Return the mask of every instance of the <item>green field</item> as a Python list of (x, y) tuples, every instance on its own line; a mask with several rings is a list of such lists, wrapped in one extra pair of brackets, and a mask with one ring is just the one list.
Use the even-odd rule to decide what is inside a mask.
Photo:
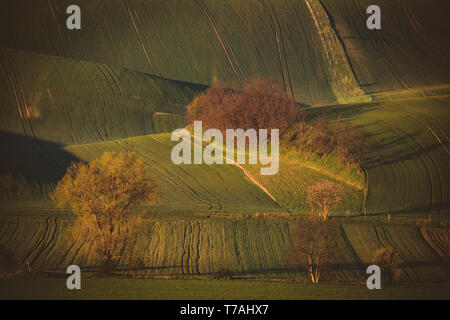
[(318, 286), (310, 284), (235, 280), (231, 281), (211, 280), (159, 280), (137, 279), (97, 279), (89, 278), (82, 281), (82, 290), (67, 291), (64, 279), (18, 280), (0, 279), (0, 288), (6, 288), (7, 292), (0, 289), (0, 299), (67, 299), (71, 300), (75, 299), (86, 300), (92, 299), (101, 300), (127, 299), (140, 300), (150, 299), (155, 300), (248, 300), (252, 299), (267, 300), (289, 300), (320, 299), (341, 300), (345, 299), (356, 300), (384, 300), (388, 299), (403, 300), (427, 300), (448, 298), (448, 288), (442, 287), (435, 288), (419, 287), (388, 287), (381, 290), (368, 290), (365, 286), (349, 285), (339, 285), (327, 284)]
[[(69, 212), (55, 209), (47, 197), (72, 161), (91, 161), (107, 151), (133, 152), (146, 163), (162, 194), (161, 202), (138, 209), (144, 216), (146, 230), (137, 241), (123, 245), (118, 274), (114, 279), (86, 279), (86, 288), (74, 298), (156, 298), (296, 299), (335, 298), (387, 299), (448, 298), (450, 243), (449, 235), (450, 184), (450, 93), (449, 26), (444, 24), (450, 4), (442, 0), (378, 1), (383, 13), (382, 30), (367, 30), (365, 9), (372, 3), (368, 0), (247, 0), (175, 0), (79, 1), (83, 9), (82, 30), (69, 32), (65, 27), (67, 0), (10, 0), (0, 15), (0, 248), (11, 251), (20, 271), (30, 264), (34, 270), (60, 273), (74, 262), (88, 272), (97, 270), (99, 262), (88, 241), (74, 241), (68, 231), (74, 217)], [(186, 126), (185, 107), (217, 79), (239, 88), (254, 76), (271, 76), (313, 118), (325, 111), (333, 125), (343, 119), (365, 128), (370, 146), (359, 171), (350, 166), (339, 166), (331, 159), (305, 159), (293, 150), (281, 149), (279, 174), (261, 177), (258, 165), (174, 165), (171, 160), (171, 131)], [(306, 201), (306, 187), (327, 178), (345, 189), (343, 200), (330, 214), (339, 225), (333, 280), (344, 283), (313, 286), (283, 281), (307, 280), (306, 272), (286, 264), (293, 224), (311, 211)], [(363, 283), (375, 249), (389, 246), (399, 250), (401, 261), (401, 285), (374, 293), (355, 283)], [(0, 279), (0, 298), (24, 297), (22, 288), (30, 286), (28, 298), (73, 298), (56, 279), (25, 280), (22, 273), (13, 279)], [(137, 272), (139, 277), (185, 277), (177, 280), (127, 279), (129, 259), (141, 255), (147, 267)], [(216, 281), (214, 275), (228, 269), (238, 280)], [(270, 219), (257, 218), (264, 214)]]
[[(137, 238), (125, 243), (120, 249), (119, 274), (130, 274), (129, 263), (131, 259), (141, 257), (146, 267), (136, 272), (139, 276), (164, 275), (201, 275), (213, 277), (220, 271), (227, 270), (237, 277), (246, 278), (292, 278), (304, 281), (308, 280), (308, 275), (297, 266), (288, 263), (288, 250), (291, 239), (289, 233), (296, 221), (281, 219), (256, 219), (251, 216), (225, 217), (221, 218), (197, 215), (165, 215), (160, 214), (150, 216), (144, 220), (145, 231)], [(448, 235), (442, 227), (419, 227), (412, 225), (408, 220), (396, 219), (385, 222), (369, 219), (346, 218), (338, 221), (340, 225), (334, 257), (330, 262), (334, 269), (333, 279), (344, 282), (359, 282), (365, 277), (365, 268), (370, 265), (373, 253), (376, 249), (391, 246), (399, 250), (401, 261), (401, 283), (445, 283), (450, 281), (447, 260), (450, 250)], [(13, 253), (15, 262), (24, 268), (29, 264), (36, 270), (52, 270), (61, 272), (66, 266), (74, 263), (92, 271), (97, 270), (100, 262), (97, 254), (91, 248), (92, 244), (84, 239), (73, 240), (68, 231), (71, 221), (70, 217), (32, 213), (19, 215), (15, 214), (5, 215), (0, 219), (0, 243)]]

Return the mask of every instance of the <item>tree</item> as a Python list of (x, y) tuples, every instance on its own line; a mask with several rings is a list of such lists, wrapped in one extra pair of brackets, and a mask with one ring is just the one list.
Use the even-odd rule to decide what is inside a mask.
[(271, 79), (255, 78), (245, 84), (241, 91), (231, 88), (225, 84), (216, 82), (205, 92), (196, 97), (188, 107), (186, 113), (188, 121), (202, 121), (204, 128), (215, 128), (225, 132), (226, 129), (269, 129), (278, 129), (281, 135), (287, 131), (295, 122), (304, 118), (304, 114), (294, 100), (286, 94), (285, 90), (278, 84)]
[(336, 244), (336, 226), (332, 221), (328, 220), (324, 221), (316, 217), (311, 217), (300, 221), (295, 227), (291, 235), (292, 243), (289, 252), (289, 258), (293, 264), (299, 264), (306, 269), (313, 283), (317, 284), (324, 270), (328, 269), (330, 260), (333, 256), (333, 248)]
[(325, 221), (328, 217), (331, 209), (337, 205), (342, 199), (344, 192), (343, 188), (328, 180), (322, 180), (307, 188), (307, 200), (310, 205), (314, 214), (316, 206), (320, 209), (319, 214)]
[(396, 280), (400, 275), (400, 271), (398, 267), (400, 263), (400, 256), (397, 250), (391, 247), (381, 248), (376, 250), (373, 256), (372, 260), (374, 265), (376, 265), (380, 267), (382, 279), (384, 283), (389, 284)]
[(112, 263), (116, 250), (127, 241), (140, 224), (140, 218), (130, 213), (140, 205), (153, 202), (158, 196), (157, 187), (152, 178), (145, 174), (148, 168), (144, 162), (131, 153), (106, 152), (100, 158), (88, 163), (72, 163), (67, 172), (55, 189), (51, 196), (57, 207), (64, 208), (70, 207), (79, 216), (73, 229), (77, 236), (92, 240), (94, 245), (103, 256), (104, 264), (108, 265)]

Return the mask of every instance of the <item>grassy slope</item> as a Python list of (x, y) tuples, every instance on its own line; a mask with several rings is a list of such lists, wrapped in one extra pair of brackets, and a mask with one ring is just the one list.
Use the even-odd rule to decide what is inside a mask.
[(162, 202), (156, 210), (189, 212), (196, 211), (254, 212), (260, 210), (277, 211), (281, 209), (269, 197), (246, 178), (240, 169), (232, 165), (174, 165), (171, 159), (171, 151), (176, 142), (170, 142), (171, 134), (158, 134), (100, 143), (69, 146), (64, 149), (76, 157), (85, 160), (91, 160), (99, 156), (105, 151), (134, 152), (150, 166), (150, 174), (155, 176), (163, 197)]
[(446, 84), (450, 84), (450, 65), (447, 52), (450, 46), (450, 42), (447, 35), (450, 30), (448, 24), (442, 23), (446, 19), (446, 14), (450, 9), (450, 5), (448, 1), (433, 0), (426, 3), (420, 0), (401, 0), (397, 1), (381, 0), (376, 3), (382, 10), (382, 30), (367, 30), (366, 23), (366, 8), (375, 2), (368, 0), (355, 1), (347, 0), (340, 1), (330, 0), (320, 0), (333, 19), (334, 25), (345, 48), (356, 77), (366, 92), (372, 95), (382, 91), (402, 90), (426, 86)]
[(343, 172), (334, 173), (328, 165), (319, 163), (312, 161), (305, 161), (299, 160), (298, 155), (293, 155), (287, 156), (281, 155), (279, 172), (275, 175), (261, 176), (259, 173), (259, 166), (246, 165), (247, 170), (263, 184), (282, 207), (294, 213), (309, 213), (310, 209), (306, 199), (306, 189), (313, 184), (324, 179), (333, 181), (344, 188), (344, 194), (343, 201), (333, 208), (331, 213), (333, 216), (344, 215), (348, 209), (350, 215), (360, 214), (362, 208), (364, 183), (355, 182), (357, 174), (352, 179), (348, 179)]
[[(368, 176), (368, 195), (364, 203), (367, 214), (405, 214), (409, 213), (436, 214), (448, 212), (448, 183), (449, 179), (448, 152), (449, 145), (445, 124), (448, 118), (447, 104), (449, 100), (447, 96), (398, 100), (371, 104), (338, 106), (325, 108), (331, 117), (349, 120), (356, 124), (364, 126), (368, 132), (372, 150), (363, 164)], [(271, 201), (255, 186), (249, 182), (238, 168), (231, 166), (174, 166), (170, 160), (170, 153), (173, 145), (168, 134), (144, 136), (108, 142), (61, 147), (57, 153), (50, 153), (54, 146), (45, 144), (44, 148), (50, 148), (46, 155), (54, 159), (61, 167), (71, 159), (81, 159), (90, 160), (108, 150), (125, 151), (135, 151), (146, 160), (157, 177), (166, 196), (163, 207), (174, 210), (184, 208), (188, 211), (202, 210), (235, 211), (268, 211), (279, 210), (278, 206)], [(343, 208), (348, 209), (351, 214), (360, 214), (364, 212), (362, 192), (350, 184), (362, 185), (359, 177), (354, 177), (327, 164), (312, 163), (317, 170), (310, 170), (307, 163), (293, 159), (293, 155), (288, 156), (282, 155), (280, 165), (280, 172), (275, 176), (259, 176), (258, 167), (246, 166), (252, 175), (266, 187), (284, 209), (300, 212), (307, 212), (304, 189), (318, 179), (329, 178), (336, 181), (336, 175), (351, 184), (342, 183), (348, 191), (357, 190), (352, 196), (350, 192), (336, 212), (340, 215), (345, 213)], [(27, 170), (33, 172), (33, 168), (41, 167), (39, 171), (43, 176), (54, 174), (54, 168), (48, 160), (45, 165), (37, 161)], [(18, 156), (19, 161), (16, 165), (22, 165), (27, 161)], [(62, 167), (56, 173), (63, 174)], [(313, 112), (322, 112), (319, 108)], [(228, 184), (234, 187), (224, 187)]]
[[(305, 161), (291, 153), (281, 156), (279, 173), (274, 176), (259, 176), (257, 168), (248, 167), (251, 172), (274, 196), (284, 207), (294, 211), (308, 211), (305, 201), (305, 187), (320, 179), (326, 178), (337, 181), (337, 177), (345, 181), (344, 185), (349, 191), (353, 189), (353, 194), (348, 193), (344, 200), (335, 210), (335, 214), (344, 215), (346, 209), (352, 214), (384, 215), (389, 213), (398, 215), (411, 214), (442, 216), (449, 212), (449, 192), (450, 170), (448, 129), (446, 125), (450, 119), (450, 112), (448, 106), (450, 99), (449, 95), (428, 97), (403, 99), (365, 104), (344, 105), (310, 109), (313, 117), (325, 111), (330, 115), (333, 124), (338, 119), (347, 120), (356, 125), (364, 126), (367, 132), (371, 150), (366, 156), (362, 165), (367, 176), (366, 187), (363, 179), (353, 172), (341, 169), (331, 162), (315, 161)], [(363, 200), (364, 195), (360, 188), (368, 188), (367, 198)], [(311, 166), (317, 170), (309, 170), (307, 166)]]
[(5, 88), (0, 95), (0, 102), (2, 106), (0, 113), (0, 130), (6, 131), (61, 144), (77, 144), (122, 138), (159, 132), (168, 132), (184, 126), (183, 116), (185, 107), (204, 87), (181, 82), (171, 81), (137, 72), (133, 72), (122, 68), (114, 68), (102, 64), (68, 59), (16, 50), (1, 49), (0, 87)]
[[(168, 0), (114, 2), (106, 4), (100, 0), (83, 2), (83, 28), (73, 33), (65, 28), (65, 9), (71, 1), (35, 1), (21, 0), (2, 11), (9, 14), (0, 17), (1, 25), (16, 30), (13, 38), (7, 31), (0, 34), (0, 40), (4, 46), (92, 61), (124, 67), (170, 78), (195, 83), (210, 84), (214, 78), (239, 84), (256, 75), (271, 76), (284, 85), (287, 90), (297, 101), (310, 105), (321, 105), (338, 101), (345, 90), (338, 86), (340, 78), (332, 69), (337, 68), (340, 75), (348, 77), (348, 83), (354, 86), (356, 82), (348, 66), (342, 46), (338, 42), (330, 23), (318, 1), (312, 1), (311, 12), (306, 1), (244, 1), (232, 0), (227, 1), (207, 0), (181, 1)], [(31, 16), (25, 8), (33, 3), (34, 12)], [(333, 56), (325, 55), (325, 48), (334, 51)], [(35, 24), (43, 27), (30, 30), (29, 26)]]
[[(334, 103), (346, 89), (344, 84), (355, 86), (355, 78), (366, 92), (372, 95), (380, 91), (389, 91), (449, 83), (450, 65), (445, 58), (450, 44), (447, 37), (448, 27), (439, 22), (447, 20), (445, 14), (449, 9), (447, 1), (433, 0), (428, 5), (419, 0), (381, 1), (377, 4), (382, 7), (382, 31), (367, 30), (365, 9), (372, 3), (368, 0), (355, 2), (350, 0), (336, 1), (327, 0), (247, 1), (227, 0), (163, 1), (157, 0), (144, 2), (135, 0), (106, 4), (102, 1), (83, 1), (83, 26), (81, 31), (70, 31), (65, 28), (65, 10), (71, 1), (44, 1), (20, 0), (6, 6), (0, 19), (0, 42), (3, 46), (18, 48), (124, 67), (166, 77), (195, 83), (210, 84), (213, 78), (239, 83), (253, 75), (271, 75), (293, 93), (297, 101), (312, 105)], [(32, 4), (34, 11), (25, 10)], [(14, 35), (7, 30), (15, 30)], [(37, 25), (41, 28), (30, 28)]]
[(331, 107), (326, 110), (332, 116), (349, 120), (358, 125), (363, 125), (368, 133), (372, 151), (368, 155), (363, 164), (368, 176), (368, 194), (366, 206), (367, 214), (384, 214), (390, 212), (394, 214), (411, 213), (439, 214), (448, 213), (450, 172), (449, 167), (449, 141), (445, 126), (450, 117), (448, 106), (450, 100), (449, 96), (439, 96), (437, 97), (415, 98), (361, 105)]
[[(17, 48), (75, 59), (97, 61), (104, 64), (59, 58), (16, 50), (2, 49), (2, 87), (7, 88), (1, 96), (2, 109), (1, 128), (10, 132), (2, 134), (2, 149), (10, 152), (3, 172), (24, 171), (36, 178), (55, 182), (62, 175), (68, 162), (76, 158), (91, 159), (106, 150), (136, 150), (152, 167), (167, 196), (159, 210), (226, 211), (278, 211), (277, 206), (235, 167), (174, 167), (168, 160), (169, 150), (168, 135), (139, 137), (117, 141), (64, 147), (59, 144), (93, 142), (169, 130), (175, 126), (171, 121), (153, 121), (154, 111), (177, 113), (201, 87), (165, 80), (137, 72), (125, 71), (123, 67), (179, 80), (207, 84), (214, 78), (238, 82), (255, 74), (272, 75), (299, 101), (313, 106), (337, 101), (330, 75), (333, 69), (323, 52), (323, 42), (305, 1), (264, 2), (216, 1), (191, 1), (116, 2), (106, 5), (101, 1), (84, 2), (83, 29), (80, 33), (65, 30), (65, 8), (70, 1), (18, 1), (1, 11), (0, 47)], [(366, 126), (374, 148), (364, 165), (368, 175), (369, 191), (365, 207), (368, 214), (448, 213), (448, 96), (441, 96), (326, 108), (327, 112)], [(357, 8), (352, 1), (322, 1), (333, 21), (344, 46), (340, 50), (334, 40), (330, 46), (346, 53), (357, 79), (368, 94), (384, 100), (393, 96), (428, 95), (425, 86), (448, 84), (449, 65), (444, 55), (449, 46), (441, 25), (428, 6), (415, 0), (410, 2), (383, 3), (383, 29), (380, 33), (365, 29), (365, 1)], [(161, 267), (154, 272), (185, 274), (208, 274), (226, 266), (237, 272), (262, 276), (285, 276), (284, 264), (289, 223), (285, 221), (184, 219), (179, 217), (156, 223), (154, 237), (143, 241), (149, 265)], [(439, 257), (440, 247), (448, 241), (439, 235), (424, 237), (415, 226), (374, 226), (369, 224), (344, 226), (336, 263), (342, 264), (339, 273), (340, 279), (348, 279), (363, 274), (360, 262), (368, 263), (374, 249), (391, 244), (401, 252), (405, 277), (414, 281), (448, 281), (448, 269)], [(12, 249), (24, 264), (28, 258), (38, 267), (57, 268), (77, 259), (87, 267), (96, 263), (88, 244), (80, 243), (67, 247), (67, 222), (55, 214), (25, 219), (2, 217), (0, 225), (0, 244)], [(306, 181), (291, 177), (290, 172), (307, 176), (306, 182), (320, 178), (316, 173), (290, 164), (282, 168), (281, 175), (290, 174), (284, 179), (262, 181), (286, 208), (297, 210), (304, 197), (300, 189)], [(360, 196), (348, 201), (357, 210)], [(35, 9), (30, 17), (24, 6), (32, 4)], [(134, 251), (126, 249), (123, 261)], [(390, 93), (407, 89), (407, 93)], [(33, 24), (43, 27), (29, 29)]]
[(87, 143), (142, 135), (160, 132), (169, 132), (177, 128), (184, 127), (184, 106), (205, 87), (170, 80), (97, 63), (74, 60), (23, 51), (7, 49), (0, 49), (0, 87), (4, 88), (0, 94), (0, 150), (3, 158), (0, 164), (0, 189), (2, 198), (16, 197), (21, 198), (41, 197), (49, 191), (49, 184), (54, 184), (62, 177), (68, 164), (78, 158), (63, 150), (63, 145)]

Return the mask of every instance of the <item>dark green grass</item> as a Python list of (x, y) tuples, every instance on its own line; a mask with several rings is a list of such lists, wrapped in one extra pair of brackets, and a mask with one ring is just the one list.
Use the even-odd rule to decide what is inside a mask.
[[(135, 1), (105, 3), (100, 0), (83, 1), (83, 28), (79, 31), (70, 31), (65, 28), (65, 9), (71, 4), (69, 0), (53, 1), (18, 0), (6, 5), (0, 17), (0, 44), (4, 46), (89, 61), (96, 61), (113, 66), (120, 66), (168, 78), (210, 85), (214, 78), (239, 84), (255, 75), (272, 76), (284, 86), (300, 102), (310, 105), (320, 105), (336, 102), (333, 84), (337, 77), (331, 77), (327, 57), (340, 57), (334, 61), (336, 72), (350, 84), (356, 79), (364, 90), (371, 95), (379, 92), (449, 83), (448, 42), (449, 27), (444, 23), (449, 8), (446, 0), (434, 0), (427, 4), (420, 0), (379, 1), (378, 5), (382, 7), (382, 29), (374, 31), (366, 28), (366, 8), (373, 3), (368, 0), (356, 2), (350, 0), (334, 1), (309, 1), (315, 12), (313, 17), (304, 1), (245, 1), (229, 0), (175, 1)], [(315, 17), (327, 45), (326, 50), (314, 19)], [(345, 63), (347, 67), (339, 69), (339, 63)], [(328, 35), (336, 33), (339, 41)], [(319, 11), (321, 4), (326, 10)], [(27, 10), (30, 5), (34, 10)]]
[[(127, 242), (120, 248), (118, 275), (127, 276), (131, 275), (129, 267), (130, 260), (137, 257), (143, 259), (144, 267), (136, 272), (138, 277), (168, 276), (213, 276), (218, 272), (225, 269), (230, 271), (234, 277), (247, 279), (292, 278), (308, 281), (308, 275), (289, 261), (290, 233), (296, 222), (287, 215), (267, 219), (257, 218), (253, 215), (189, 214), (152, 214), (144, 216), (142, 230), (137, 238)], [(330, 262), (333, 280), (347, 282), (360, 281), (365, 275), (365, 268), (371, 264), (374, 252), (380, 248), (392, 246), (400, 253), (401, 283), (448, 283), (450, 279), (449, 269), (445, 262), (449, 250), (445, 224), (424, 225), (418, 226), (415, 221), (400, 220), (380, 221), (376, 218), (365, 218), (350, 217), (335, 219), (340, 226), (337, 231), (335, 253)], [(71, 231), (73, 216), (42, 212), (14, 213), (2, 213), (0, 220), (0, 247), (12, 252), (17, 271), (23, 270), (29, 262), (33, 270), (41, 271), (62, 272), (69, 265), (76, 264), (88, 271), (97, 270), (100, 263), (100, 257), (92, 247), (92, 242), (74, 237)], [(424, 231), (430, 234), (425, 239)], [(295, 219), (304, 219), (303, 215)]]
[(183, 300), (270, 300), (274, 299), (293, 300), (326, 299), (349, 299), (362, 300), (385, 299), (450, 299), (449, 289), (442, 286), (432, 287), (387, 287), (380, 290), (368, 290), (365, 285), (345, 285), (323, 284), (316, 285), (310, 284), (233, 280), (229, 281), (217, 280), (160, 280), (138, 279), (98, 279), (92, 278), (82, 279), (82, 290), (68, 290), (66, 286), (66, 278), (59, 279), (36, 279), (32, 280), (18, 279), (0, 279), (0, 299), (67, 299), (74, 300), (103, 299), (110, 300), (114, 299)]
[[(375, 95), (382, 91), (407, 90), (424, 86), (446, 84), (450, 83), (450, 66), (447, 52), (450, 46), (447, 35), (450, 31), (448, 24), (441, 22), (446, 21), (446, 14), (450, 9), (449, 1), (442, 0), (433, 0), (427, 3), (421, 0), (401, 0), (397, 1), (381, 0), (375, 3), (370, 0), (353, 1), (349, 0), (322, 0), (321, 2), (334, 22), (334, 26), (344, 46), (351, 65), (362, 88), (369, 94)], [(376, 4), (381, 8), (382, 22), (381, 30), (369, 30), (366, 26), (366, 9), (372, 4)]]
[(123, 138), (162, 132), (169, 132), (185, 126), (184, 115), (185, 105), (189, 104), (195, 95), (202, 91), (206, 87), (173, 81), (118, 67), (113, 67), (98, 63), (67, 59), (59, 57), (7, 49), (0, 49), (0, 60), (4, 66), (0, 69), (0, 85), (3, 89), (0, 94), (0, 130), (25, 136), (30, 139), (42, 140), (63, 145), (87, 143)]

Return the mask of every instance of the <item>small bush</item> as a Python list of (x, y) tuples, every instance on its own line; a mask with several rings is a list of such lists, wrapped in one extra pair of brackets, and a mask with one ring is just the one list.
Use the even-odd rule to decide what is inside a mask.
[(385, 247), (387, 248), (382, 248), (375, 251), (374, 255), (372, 260), (374, 265), (380, 266), (382, 281), (387, 284), (391, 284), (399, 280), (401, 271), (398, 267), (400, 263), (400, 257), (398, 251), (391, 247)]

